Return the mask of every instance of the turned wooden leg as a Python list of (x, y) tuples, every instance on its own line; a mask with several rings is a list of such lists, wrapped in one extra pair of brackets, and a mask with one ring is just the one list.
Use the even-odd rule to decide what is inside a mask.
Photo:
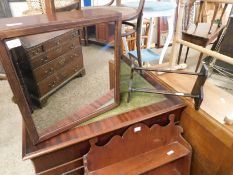
[(197, 72), (201, 62), (203, 55), (203, 53), (201, 53), (199, 57), (199, 59), (196, 67), (195, 72)]
[[(164, 45), (160, 55), (159, 64), (162, 64), (163, 62), (163, 60), (165, 56), (165, 54), (168, 48), (169, 44), (171, 41), (173, 36), (174, 28), (174, 17), (175, 19), (174, 15), (170, 16), (167, 17), (168, 25), (168, 33), (167, 38)], [(176, 13), (172, 13), (174, 14)]]
[(184, 63), (186, 63), (188, 54), (189, 52), (189, 47), (187, 47), (185, 58)]
[[(137, 56), (139, 67), (142, 67), (141, 54), (141, 34), (142, 26), (141, 28), (143, 20), (142, 19), (142, 13), (140, 13), (137, 21), (136, 36), (136, 44)], [(143, 71), (140, 71), (140, 75), (142, 72)]]
[(180, 46), (178, 58), (177, 64), (181, 63), (180, 62), (181, 55), (183, 46), (181, 43)]
[(1, 74), (0, 72), (0, 80), (7, 80), (7, 78), (5, 74)]

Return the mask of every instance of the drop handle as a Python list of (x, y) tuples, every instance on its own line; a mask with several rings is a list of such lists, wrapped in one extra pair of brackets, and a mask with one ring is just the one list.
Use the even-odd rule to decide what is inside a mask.
[(77, 67), (73, 69), (75, 73), (76, 72), (79, 70), (79, 67)]
[(69, 47), (72, 49), (76, 48), (75, 47), (75, 45), (73, 44)]
[(63, 59), (59, 61), (59, 63), (60, 65), (64, 65), (66, 61), (66, 59), (64, 57)]
[(56, 84), (56, 80), (55, 80), (49, 84), (49, 87), (53, 88), (53, 86), (54, 88)]
[(56, 50), (56, 52), (60, 53), (62, 51), (62, 47), (58, 47)]
[(55, 70), (52, 68), (48, 68), (50, 69), (45, 70), (45, 74), (49, 74), (53, 72)]
[(48, 57), (47, 56), (43, 58), (41, 58), (41, 62), (43, 62), (43, 63), (48, 61)]

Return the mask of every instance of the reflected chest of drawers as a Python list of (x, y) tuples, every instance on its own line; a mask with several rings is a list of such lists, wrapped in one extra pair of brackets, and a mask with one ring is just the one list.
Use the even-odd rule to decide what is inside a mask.
[(27, 95), (27, 99), (29, 104), (40, 107), (44, 105), (50, 95), (68, 82), (75, 77), (82, 76), (86, 73), (83, 64), (83, 60), (82, 51), (80, 43), (80, 37), (78, 28), (73, 30), (66, 30), (41, 34), (30, 36), (20, 38), (22, 46), (12, 49), (11, 53), (15, 63), (15, 66), (19, 75), (24, 90)]

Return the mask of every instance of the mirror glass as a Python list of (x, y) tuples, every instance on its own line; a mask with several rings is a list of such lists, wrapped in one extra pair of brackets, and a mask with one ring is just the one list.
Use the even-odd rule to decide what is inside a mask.
[[(114, 65), (114, 49), (113, 45), (114, 35), (114, 26), (111, 26), (112, 36), (109, 36), (110, 40), (103, 42), (102, 46), (98, 44), (93, 44), (98, 38), (95, 27), (64, 30), (16, 38), (5, 41), (8, 47), (22, 88), (31, 112), (31, 116), (35, 125), (37, 131), (39, 136), (60, 128), (65, 127), (74, 121), (80, 123), (85, 121), (116, 106), (114, 98), (115, 94)], [(85, 38), (84, 30), (85, 28), (94, 41), (83, 47), (87, 38)]]

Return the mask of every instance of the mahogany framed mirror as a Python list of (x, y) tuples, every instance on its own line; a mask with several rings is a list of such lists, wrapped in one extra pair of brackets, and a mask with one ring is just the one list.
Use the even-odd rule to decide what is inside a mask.
[[(33, 143), (36, 144), (84, 122), (117, 106), (120, 100), (119, 87), (119, 79), (121, 51), (121, 13), (97, 9), (88, 9), (86, 10), (78, 10), (67, 12), (55, 12), (48, 15), (39, 15), (11, 18), (0, 19), (0, 51), (1, 61), (5, 70), (9, 83), (14, 95), (13, 99), (19, 108), (25, 123), (29, 135)], [(113, 38), (112, 47), (103, 47), (92, 45), (82, 47), (80, 43), (83, 27), (98, 24), (101, 23), (109, 23), (113, 24)]]

